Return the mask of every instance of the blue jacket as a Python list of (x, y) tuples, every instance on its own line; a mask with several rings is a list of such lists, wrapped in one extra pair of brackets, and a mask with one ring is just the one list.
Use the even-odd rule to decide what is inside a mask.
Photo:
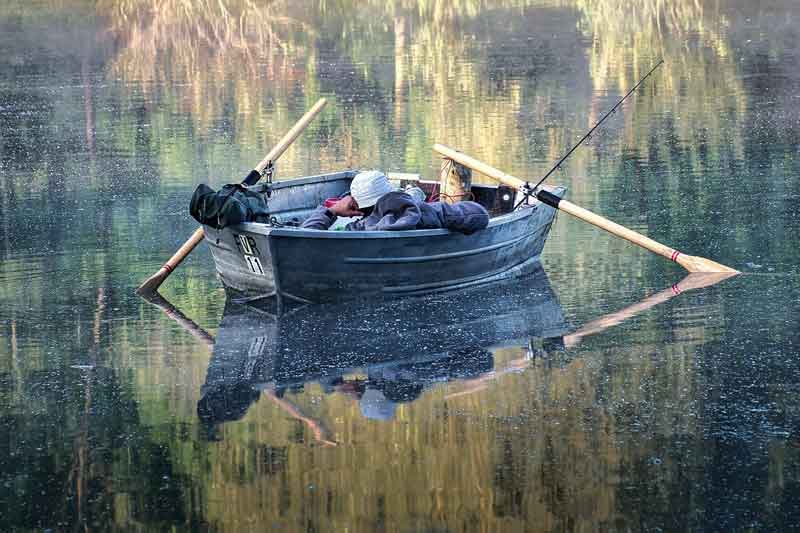
[[(395, 190), (384, 195), (379, 199), (370, 215), (350, 223), (344, 228), (349, 231), (400, 230), (443, 228), (466, 234), (470, 234), (487, 226), (489, 221), (489, 215), (486, 209), (478, 203), (467, 201), (450, 204), (441, 202), (427, 203), (423, 202), (417, 203), (409, 194)], [(320, 207), (302, 224), (300, 228), (326, 230), (335, 222), (337, 217), (333, 215), (324, 207)]]

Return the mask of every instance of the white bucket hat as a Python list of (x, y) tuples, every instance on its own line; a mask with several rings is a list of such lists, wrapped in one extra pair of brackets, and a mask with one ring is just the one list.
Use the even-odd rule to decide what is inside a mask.
[(368, 388), (359, 400), (359, 406), (363, 416), (373, 420), (389, 420), (394, 417), (396, 406), (395, 402), (388, 400), (381, 391), (374, 389)]
[(386, 175), (379, 171), (375, 170), (359, 172), (354, 178), (351, 183), (350, 190), (352, 196), (360, 208), (367, 208), (375, 205), (379, 198), (393, 189)]

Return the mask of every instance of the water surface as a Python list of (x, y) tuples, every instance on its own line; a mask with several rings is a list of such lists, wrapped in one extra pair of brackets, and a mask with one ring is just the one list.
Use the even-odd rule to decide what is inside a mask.
[[(800, 408), (799, 328), (800, 141), (799, 7), (795, 2), (558, 0), (249, 2), (188, 3), (36, 0), (4, 2), (0, 12), (0, 530), (575, 531), (773, 531), (800, 528)], [(560, 215), (544, 250), (542, 272), (493, 288), (387, 304), (304, 309), (276, 321), (266, 309), (246, 309), (226, 300), (206, 247), (199, 247), (161, 289), (166, 301), (148, 302), (132, 293), (196, 228), (186, 204), (200, 181), (216, 186), (241, 179), (319, 96), (328, 97), (329, 106), (277, 163), (281, 179), (350, 167), (438, 174), (435, 142), (451, 145), (526, 180), (539, 177), (662, 56), (666, 64), (551, 180), (569, 188), (569, 199), (670, 245), (741, 269), (746, 275), (698, 289), (679, 267)]]

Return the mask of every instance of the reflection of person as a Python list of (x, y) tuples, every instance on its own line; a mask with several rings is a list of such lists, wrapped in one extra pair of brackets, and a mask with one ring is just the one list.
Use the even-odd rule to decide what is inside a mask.
[(331, 383), (333, 390), (347, 394), (358, 400), (360, 410), (364, 417), (375, 420), (389, 420), (393, 418), (398, 403), (412, 402), (420, 396), (424, 388), (424, 384), (420, 381), (415, 381), (406, 377), (393, 376), (389, 379), (371, 374), (367, 380), (359, 379), (347, 380), (340, 378)]
[(367, 368), (367, 378), (347, 379), (340, 377), (326, 383), (322, 383), (327, 392), (334, 391), (346, 394), (358, 400), (360, 411), (364, 417), (374, 420), (389, 420), (393, 418), (398, 404), (412, 402), (419, 398), (427, 385), (458, 378), (468, 378), (485, 373), (493, 368), (493, 354), (486, 349), (469, 347), (453, 351), (438, 359), (386, 365), (377, 365)]
[(388, 420), (393, 418), (396, 410), (396, 403), (386, 398), (385, 394), (379, 390), (375, 389), (367, 389), (363, 394), (359, 400), (359, 407), (363, 416), (370, 419), (377, 420)]
[(444, 228), (463, 233), (469, 234), (486, 227), (489, 221), (488, 211), (477, 202), (463, 201), (452, 204), (441, 202), (426, 203), (423, 199), (413, 196), (407, 192), (394, 190), (386, 175), (379, 171), (372, 170), (358, 173), (351, 182), (350, 195), (346, 196), (328, 208), (320, 207), (302, 224), (300, 228), (326, 230), (332, 226), (338, 217), (363, 217), (346, 225), (344, 229), (353, 231), (372, 230), (402, 230)]

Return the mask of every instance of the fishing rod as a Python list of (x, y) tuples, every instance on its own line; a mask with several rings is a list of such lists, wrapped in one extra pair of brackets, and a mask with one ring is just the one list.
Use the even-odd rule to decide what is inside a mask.
[(585, 140), (589, 138), (594, 131), (636, 90), (660, 65), (665, 62), (661, 58), (652, 69), (646, 74), (593, 126), (543, 177), (532, 187), (526, 182), (526, 190), (523, 201), (527, 201), (530, 195), (535, 195), (537, 190), (548, 177), (555, 171), (560, 168), (562, 164)]

